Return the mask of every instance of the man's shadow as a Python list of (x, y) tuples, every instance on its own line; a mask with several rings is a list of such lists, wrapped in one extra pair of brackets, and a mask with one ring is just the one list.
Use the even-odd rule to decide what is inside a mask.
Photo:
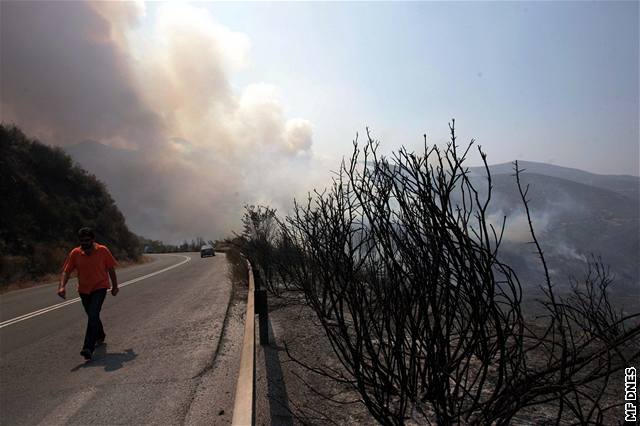
[(104, 367), (105, 372), (111, 372), (119, 369), (123, 367), (125, 363), (133, 360), (138, 356), (133, 349), (127, 349), (123, 352), (113, 352), (111, 353), (107, 352), (107, 344), (105, 343), (95, 349), (92, 359), (82, 363), (71, 369), (71, 372), (75, 372), (82, 368), (99, 367)]

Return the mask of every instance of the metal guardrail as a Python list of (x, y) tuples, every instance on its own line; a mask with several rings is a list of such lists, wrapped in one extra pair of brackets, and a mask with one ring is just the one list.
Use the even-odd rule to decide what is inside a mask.
[(254, 394), (255, 350), (255, 311), (254, 294), (255, 288), (253, 272), (250, 263), (247, 261), (249, 284), (249, 288), (247, 300), (247, 308), (240, 365), (235, 397), (232, 420), (232, 425), (241, 426), (246, 426), (253, 425), (255, 418), (254, 414), (255, 410)]
[(267, 294), (266, 290), (261, 288), (262, 281), (258, 270), (254, 272), (250, 262), (246, 260), (248, 272), (249, 289), (247, 299), (247, 308), (239, 373), (237, 382), (232, 421), (232, 425), (241, 426), (255, 425), (255, 314), (259, 314), (259, 329), (260, 345), (269, 345), (269, 328)]

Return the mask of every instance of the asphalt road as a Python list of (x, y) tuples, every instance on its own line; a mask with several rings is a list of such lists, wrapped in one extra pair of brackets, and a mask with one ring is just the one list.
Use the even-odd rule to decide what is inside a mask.
[[(107, 336), (105, 344), (97, 349), (93, 361), (87, 362), (79, 355), (87, 319), (79, 302), (59, 305), (62, 301), (55, 293), (55, 284), (13, 292), (0, 296), (0, 425), (105, 424), (182, 424), (193, 418), (204, 418), (193, 411), (193, 399), (203, 400), (203, 394), (198, 388), (202, 380), (213, 367), (231, 295), (225, 255), (201, 259), (198, 254), (184, 253), (175, 255), (154, 255), (154, 262), (119, 270), (119, 282), (125, 285), (116, 298), (108, 294), (101, 315)], [(226, 382), (208, 386), (220, 393), (233, 394), (233, 375), (228, 375)], [(77, 297), (74, 282), (68, 283), (67, 302)], [(155, 275), (133, 282), (128, 282), (155, 273)], [(28, 315), (40, 310), (44, 312), (34, 316)], [(46, 309), (53, 306), (62, 306), (52, 310)]]

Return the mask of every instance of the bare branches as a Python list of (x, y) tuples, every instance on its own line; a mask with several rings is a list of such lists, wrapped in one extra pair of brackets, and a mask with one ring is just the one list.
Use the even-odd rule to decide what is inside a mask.
[(455, 128), (451, 125), (451, 142), (443, 152), (437, 147), (427, 148), (422, 156), (400, 149), (391, 160), (378, 156), (377, 143), (370, 138), (361, 149), (356, 142), (351, 160), (343, 165), (329, 190), (309, 199), (306, 205), (297, 205), (293, 216), (288, 219), (288, 231), (303, 251), (305, 273), (299, 283), (323, 325), (338, 356), (356, 381), (355, 385), (374, 416), (383, 423), (403, 424), (407, 411), (443, 423), (466, 417), (491, 401), (492, 395), (487, 393), (489, 376), (496, 372), (498, 384), (506, 381), (508, 375), (521, 369), (524, 358), (513, 357), (493, 370), (493, 361), (514, 351), (524, 326), (517, 302), (521, 297), (520, 286), (510, 268), (497, 260), (496, 255), (501, 236), (484, 219), (488, 200), (481, 201), (463, 165), (473, 143), (460, 152), (456, 143)]
[(522, 287), (514, 271), (498, 259), (505, 221), (497, 230), (487, 219), (492, 193), (492, 182), (486, 154), (478, 147), (486, 171), (485, 181), (471, 176), (464, 164), (475, 142), (458, 147), (454, 121), (450, 125), (451, 139), (444, 149), (426, 146), (420, 154), (401, 148), (389, 158), (382, 157), (368, 130), (364, 145), (354, 141), (353, 157), (343, 162), (329, 189), (311, 194), (303, 203), (296, 202), (293, 214), (281, 223), (272, 246), (287, 251), (286, 262), (277, 263), (278, 273), (287, 286), (303, 290), (307, 303), (315, 312), (336, 355), (350, 377), (346, 380), (359, 394), (372, 415), (383, 424), (404, 424), (409, 417), (420, 423), (455, 424), (459, 423), (506, 424), (526, 407), (554, 404), (556, 424), (570, 417), (584, 423), (600, 421), (611, 406), (604, 403), (608, 377), (638, 357), (637, 342), (640, 326), (631, 324), (640, 314), (625, 317), (611, 306), (606, 290), (613, 278), (598, 259), (593, 257), (585, 280), (574, 282), (571, 296), (556, 295), (545, 257), (531, 221), (526, 187), (521, 182), (521, 170), (515, 164), (515, 176), (544, 275), (542, 304), (546, 311), (542, 324), (527, 324), (522, 313)]

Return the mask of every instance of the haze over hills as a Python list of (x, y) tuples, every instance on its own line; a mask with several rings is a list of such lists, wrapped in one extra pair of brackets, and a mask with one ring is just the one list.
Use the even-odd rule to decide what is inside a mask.
[[(229, 160), (228, 156), (206, 147), (199, 147), (178, 139), (167, 142), (173, 148), (163, 150), (143, 149), (137, 150), (118, 148), (92, 141), (87, 141), (64, 148), (76, 161), (100, 177), (106, 184), (126, 216), (131, 228), (139, 235), (173, 244), (199, 237), (212, 240), (227, 235), (229, 231), (240, 226), (241, 211), (244, 204), (258, 202), (275, 192), (290, 196), (287, 191), (274, 191), (273, 187), (280, 188), (285, 186), (284, 176), (292, 171), (285, 168), (267, 172), (273, 163), (261, 154), (257, 154), (245, 161), (239, 159)], [(263, 170), (258, 167), (247, 168), (246, 162), (258, 163), (264, 159)], [(279, 186), (274, 186), (273, 181), (281, 182)]]
[[(580, 170), (542, 163), (520, 161), (523, 183), (531, 186), (529, 195), (535, 230), (549, 259), (552, 274), (559, 284), (568, 282), (569, 276), (584, 277), (587, 260), (591, 254), (601, 256), (616, 274), (615, 292), (624, 299), (638, 298), (640, 275), (638, 270), (640, 206), (638, 200), (640, 178), (626, 175), (600, 175)], [(165, 181), (172, 178), (163, 174), (163, 170), (148, 169), (140, 152), (110, 147), (96, 142), (88, 141), (65, 148), (74, 159), (106, 183), (135, 233), (157, 237), (158, 229), (180, 226), (182, 218), (168, 215), (160, 192)], [(497, 225), (507, 216), (507, 224), (503, 248), (504, 259), (515, 267), (524, 283), (538, 283), (542, 277), (540, 268), (532, 249), (526, 219), (513, 175), (513, 164), (507, 163), (491, 166), (494, 189), (490, 209), (490, 220)], [(484, 168), (471, 168), (480, 189), (484, 187)], [(239, 211), (240, 205), (233, 206), (235, 200), (229, 200), (225, 212)], [(203, 221), (222, 210), (211, 210), (200, 214)], [(183, 188), (197, 195), (199, 187)], [(201, 182), (203, 187), (217, 182)]]
[[(155, 206), (143, 195), (147, 192), (142, 190), (141, 186), (145, 179), (144, 175), (145, 171), (138, 151), (115, 148), (90, 140), (63, 149), (76, 161), (103, 181), (127, 218), (130, 228), (139, 235), (150, 236), (139, 230), (145, 230), (144, 224), (154, 217), (150, 210)], [(158, 214), (160, 205), (156, 208), (156, 217)]]
[[(567, 283), (571, 277), (580, 278), (584, 276), (587, 262), (591, 255), (600, 256), (605, 264), (609, 265), (616, 276), (615, 293), (621, 298), (636, 303), (640, 302), (640, 279), (638, 263), (640, 229), (639, 225), (640, 217), (638, 200), (614, 191), (561, 178), (534, 173), (524, 172), (521, 176), (523, 184), (530, 186), (528, 197), (534, 228), (544, 250), (552, 275), (557, 284)], [(494, 223), (500, 223), (503, 216), (507, 215), (504, 252), (506, 260), (515, 267), (524, 282), (539, 282), (542, 277), (542, 269), (533, 252), (526, 218), (514, 178), (509, 174), (497, 174), (492, 176), (494, 187), (494, 194), (491, 210)], [(625, 193), (632, 193), (631, 187), (620, 189)]]
[[(520, 169), (530, 173), (555, 177), (600, 188), (611, 190), (632, 198), (638, 199), (640, 195), (640, 178), (636, 176), (624, 175), (603, 175), (592, 173), (577, 169), (565, 167), (544, 163), (528, 161), (518, 161)], [(514, 167), (513, 163), (500, 163), (502, 164), (491, 165), (490, 170), (493, 175), (504, 174), (514, 175)], [(476, 173), (484, 174), (484, 168), (480, 167), (473, 167), (469, 169)]]
[[(587, 269), (587, 261), (593, 256), (600, 257), (616, 276), (612, 291), (618, 301), (627, 306), (640, 307), (640, 273), (639, 269), (640, 241), (640, 177), (625, 175), (600, 175), (577, 169), (536, 162), (518, 161), (523, 186), (530, 185), (528, 197), (534, 228), (547, 258), (552, 278), (562, 289), (572, 280), (584, 277)], [(502, 253), (505, 261), (515, 268), (521, 280), (526, 283), (540, 283), (543, 277), (541, 266), (533, 250), (526, 217), (517, 187), (512, 162), (489, 166), (492, 175), (493, 193), (490, 211), (493, 223), (500, 224), (505, 214), (507, 219)], [(482, 190), (485, 185), (486, 170), (481, 167), (469, 168)]]
[[(174, 168), (162, 168), (162, 161), (150, 161), (145, 152), (108, 146), (94, 141), (86, 141), (65, 148), (72, 158), (104, 181), (125, 215), (132, 230), (142, 236), (163, 241), (167, 243), (178, 243), (184, 240), (204, 235), (211, 239), (215, 236), (204, 231), (211, 222), (213, 212), (222, 210), (222, 206), (210, 206), (209, 209), (201, 208), (202, 203), (195, 202), (191, 205), (190, 199), (202, 198), (209, 186), (219, 184), (221, 182), (200, 180), (194, 185), (193, 180), (176, 173)], [(182, 197), (177, 197), (176, 192), (182, 193)]]

